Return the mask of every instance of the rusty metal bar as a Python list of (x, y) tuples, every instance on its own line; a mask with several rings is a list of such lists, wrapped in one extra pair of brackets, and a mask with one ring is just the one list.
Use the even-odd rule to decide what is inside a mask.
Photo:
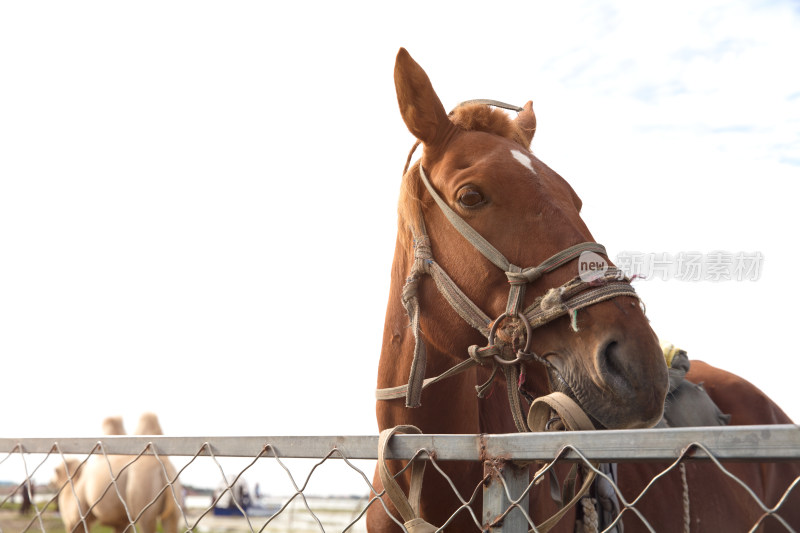
[(512, 533), (527, 532), (529, 528), (528, 515), (528, 496), (521, 497), (529, 485), (529, 468), (517, 466), (514, 462), (502, 460), (486, 460), (484, 464), (484, 474), (488, 476), (488, 482), (484, 483), (482, 520), (484, 532), (499, 533)]

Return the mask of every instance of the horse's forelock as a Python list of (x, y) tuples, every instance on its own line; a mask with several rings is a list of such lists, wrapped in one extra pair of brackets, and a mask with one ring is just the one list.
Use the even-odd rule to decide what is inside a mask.
[(526, 136), (521, 130), (518, 124), (512, 120), (506, 112), (483, 104), (467, 104), (456, 108), (450, 116), (452, 122), (467, 131), (481, 131), (494, 134), (512, 140), (527, 149), (530, 144), (525, 140)]

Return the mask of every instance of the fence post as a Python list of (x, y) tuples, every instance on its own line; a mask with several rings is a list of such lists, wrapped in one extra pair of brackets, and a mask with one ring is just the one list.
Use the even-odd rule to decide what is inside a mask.
[(511, 461), (495, 459), (484, 461), (484, 474), (489, 476), (483, 490), (483, 509), (482, 520), (484, 532), (499, 533), (526, 533), (529, 529), (529, 524), (523, 513), (528, 514), (528, 497), (523, 498), (502, 520), (497, 520), (512, 504), (512, 500), (517, 499), (526, 489), (529, 483), (529, 468), (524, 466), (520, 467)]

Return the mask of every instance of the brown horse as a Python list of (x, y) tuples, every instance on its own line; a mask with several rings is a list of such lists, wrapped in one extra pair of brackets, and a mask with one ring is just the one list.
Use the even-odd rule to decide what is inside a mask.
[[(400, 112), (408, 128), (424, 147), (421, 159), (404, 174), (399, 205), (399, 225), (379, 368), (377, 418), (381, 430), (403, 424), (413, 424), (426, 433), (506, 433), (527, 430), (522, 412), (526, 399), (559, 391), (578, 402), (597, 428), (650, 428), (661, 418), (667, 387), (667, 369), (658, 341), (631, 287), (617, 276), (579, 280), (578, 260), (582, 253), (593, 253), (613, 275), (614, 269), (580, 217), (581, 201), (566, 181), (532, 154), (529, 148), (537, 124), (530, 101), (512, 121), (506, 113), (480, 103), (462, 105), (448, 115), (421, 67), (401, 48), (396, 60), (395, 81)], [(432, 524), (441, 525), (449, 520), (447, 531), (477, 530), (467, 512), (450, 517), (460, 504), (446, 480), (427, 469), (419, 514)], [(463, 495), (470, 495), (482, 478), (481, 464), (445, 462), (442, 466)], [(555, 512), (546, 481), (532, 490), (531, 515), (537, 524)], [(379, 505), (373, 505), (368, 512), (368, 529), (372, 532), (400, 530)], [(626, 468), (621, 474), (632, 487), (653, 473), (649, 469)], [(554, 531), (573, 531), (574, 513), (564, 518)], [(625, 516), (625, 527), (636, 528), (637, 518)], [(398, 479), (407, 491), (410, 473)], [(390, 462), (390, 468), (396, 472), (401, 465)], [(652, 520), (658, 530), (661, 514)], [(376, 472), (376, 487), (383, 486)]]
[[(786, 526), (773, 516), (767, 516), (745, 489), (730, 479), (715, 465), (704, 463), (686, 463), (686, 485), (681, 479), (680, 471), (675, 469), (658, 481), (645, 495), (637, 506), (649, 523), (659, 531), (683, 531), (685, 526), (683, 497), (684, 491), (688, 491), (690, 531), (705, 531), (711, 524), (720, 531), (747, 531), (761, 520), (758, 531), (771, 532), (786, 532)], [(686, 379), (694, 383), (701, 383), (720, 410), (731, 415), (730, 425), (792, 424), (792, 420), (764, 393), (745, 379), (694, 359)], [(768, 508), (776, 506), (786, 491), (800, 475), (800, 465), (793, 463), (724, 463), (725, 468), (745, 483)], [(657, 464), (619, 464), (619, 485), (626, 499), (633, 500), (650, 481), (669, 465)], [(800, 530), (800, 490), (793, 489), (777, 513), (785, 523), (795, 530)], [(640, 519), (631, 517), (625, 520), (625, 531), (647, 531)]]

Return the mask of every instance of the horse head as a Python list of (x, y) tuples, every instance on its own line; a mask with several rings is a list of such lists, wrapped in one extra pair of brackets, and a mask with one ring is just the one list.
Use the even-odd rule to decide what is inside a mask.
[[(511, 355), (496, 352), (480, 370), (484, 379), (498, 360), (501, 364), (520, 352), (522, 375), (506, 374), (507, 382), (513, 375), (532, 396), (560, 390), (579, 404), (598, 426), (608, 428), (652, 427), (661, 417), (667, 386), (667, 370), (658, 341), (628, 280), (608, 275), (589, 281), (578, 279), (580, 258), (585, 253), (602, 263), (603, 271), (616, 271), (581, 219), (581, 199), (564, 179), (534, 156), (529, 147), (536, 129), (536, 119), (529, 101), (513, 121), (506, 112), (481, 104), (462, 105), (448, 115), (424, 70), (401, 48), (395, 65), (395, 84), (403, 122), (424, 147), (420, 160), (404, 176), (400, 203), (401, 241), (415, 244), (416, 259), (436, 265), (451, 280), (444, 282), (432, 275), (420, 280), (415, 289), (423, 339), (429, 350), (451, 358), (454, 365), (465, 359), (465, 352), (480, 356), (487, 328)], [(477, 317), (470, 324), (470, 314), (481, 316), (481, 310), (489, 320), (483, 327)], [(470, 304), (448, 302), (461, 292)], [(448, 283), (458, 287), (449, 294), (440, 287)], [(606, 295), (587, 299), (587, 294)]]

